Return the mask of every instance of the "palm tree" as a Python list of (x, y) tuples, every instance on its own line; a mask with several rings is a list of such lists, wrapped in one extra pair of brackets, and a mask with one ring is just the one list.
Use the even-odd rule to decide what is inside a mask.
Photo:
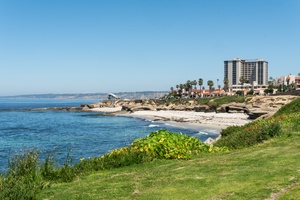
[(182, 84), (179, 85), (180, 89), (180, 94), (181, 96), (184, 88), (184, 85)]
[(289, 86), (290, 80), (290, 76), (288, 76), (286, 77), (287, 85), (287, 89), (290, 90), (290, 84)]
[(202, 92), (201, 97), (204, 97), (205, 93), (205, 86), (202, 86)]
[(243, 86), (246, 80), (245, 79), (242, 75), (239, 80), (242, 86)]
[(200, 94), (201, 92), (201, 87), (203, 84), (203, 80), (204, 79), (200, 78), (199, 77), (198, 84), (200, 87)]
[(185, 94), (188, 90), (188, 85), (187, 84), (183, 84), (183, 89), (185, 90)]
[(196, 87), (197, 85), (197, 81), (195, 80), (193, 80), (193, 84), (195, 90), (196, 89), (198, 88)]
[(189, 79), (186, 83), (186, 89), (188, 92), (189, 93), (190, 93), (191, 81)]
[(277, 85), (279, 86), (277, 86), (280, 92), (282, 92), (282, 89), (281, 78), (278, 78), (277, 81)]
[(288, 86), (289, 86), (290, 78), (290, 76), (288, 76), (286, 77), (287, 85)]
[(227, 91), (228, 91), (229, 87), (229, 85), (228, 87), (229, 82), (228, 78), (225, 78), (223, 82), (224, 84), (224, 90)]
[(212, 88), (214, 84), (212, 80), (208, 80), (207, 83), (208, 87), (209, 85), (209, 90), (212, 91)]
[(170, 89), (173, 94), (174, 89), (172, 86)]
[(176, 85), (177, 90), (178, 92), (179, 86), (179, 85)]

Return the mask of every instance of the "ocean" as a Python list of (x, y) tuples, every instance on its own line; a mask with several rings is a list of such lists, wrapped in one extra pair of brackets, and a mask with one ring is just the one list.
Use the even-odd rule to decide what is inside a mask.
[(150, 132), (162, 129), (167, 129), (171, 131), (180, 132), (192, 136), (197, 137), (204, 142), (209, 137), (216, 138), (218, 134), (216, 130), (202, 129), (187, 129), (171, 126), (165, 123), (154, 122), (132, 117), (118, 116), (109, 116), (94, 112), (51, 111), (43, 108), (64, 107), (78, 107), (82, 104), (86, 104), (100, 101), (95, 99), (28, 99), (6, 98), (0, 98), (0, 172), (7, 170), (9, 157), (31, 148), (39, 149), (42, 160), (48, 154), (53, 154), (58, 165), (63, 164), (69, 151), (71, 156), (73, 163), (79, 162), (81, 158), (87, 159), (93, 157), (98, 157), (114, 149), (131, 144), (135, 139), (147, 136)]

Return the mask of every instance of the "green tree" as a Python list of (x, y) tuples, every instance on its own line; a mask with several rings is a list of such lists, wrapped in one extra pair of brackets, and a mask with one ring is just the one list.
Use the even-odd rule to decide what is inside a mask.
[(228, 78), (224, 78), (224, 82), (223, 80), (224, 86), (224, 90), (227, 91), (228, 91), (229, 87), (229, 85), (228, 87), (229, 82)]
[(246, 81), (244, 77), (242, 75), (239, 80), (239, 82), (241, 83), (242, 87)]
[(172, 87), (170, 89), (172, 93), (174, 90), (174, 88)]
[(191, 82), (189, 79), (186, 83), (186, 90), (190, 95)]
[(270, 76), (269, 79), (269, 80), (268, 84), (271, 85), (272, 85), (275, 79), (274, 78)]
[(290, 76), (287, 76), (286, 78), (287, 86), (289, 86), (290, 80)]
[(247, 92), (247, 95), (253, 95), (254, 94), (254, 90), (251, 90)]
[(198, 84), (200, 87), (200, 93), (201, 91), (201, 87), (203, 84), (203, 80), (204, 79), (200, 78), (199, 77)]
[(192, 84), (194, 87), (194, 89), (197, 89), (197, 81), (195, 80), (192, 81), (193, 84)]
[(179, 85), (180, 89), (180, 93), (179, 91), (181, 97), (184, 87), (184, 85), (182, 84)]
[(288, 92), (289, 91), (291, 90), (290, 83), (290, 78), (289, 74), (286, 78), (287, 86), (286, 88)]
[(272, 94), (274, 90), (272, 89), (274, 88), (268, 88), (264, 90), (264, 93), (267, 94)]
[(208, 80), (207, 83), (208, 87), (209, 85), (209, 89), (211, 92), (214, 85), (213, 81), (212, 80)]
[(244, 92), (242, 90), (238, 90), (237, 92), (236, 90), (236, 94), (240, 96), (243, 96)]

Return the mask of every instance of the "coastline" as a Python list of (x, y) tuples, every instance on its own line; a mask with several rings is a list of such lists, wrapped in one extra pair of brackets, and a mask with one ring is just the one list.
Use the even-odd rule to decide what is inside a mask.
[(93, 108), (89, 111), (97, 112), (101, 112), (113, 114), (121, 116), (135, 117), (151, 121), (155, 121), (167, 124), (171, 126), (179, 127), (183, 128), (199, 130), (200, 129), (206, 129), (213, 130), (219, 134), (221, 130), (229, 126), (240, 126), (253, 121), (248, 119), (248, 115), (241, 113), (220, 113), (210, 112), (206, 113), (204, 112), (182, 111), (177, 111), (169, 110), (165, 111), (147, 110), (136, 111), (131, 113), (126, 112), (126, 113), (122, 112), (122, 107), (103, 107), (101, 108)]

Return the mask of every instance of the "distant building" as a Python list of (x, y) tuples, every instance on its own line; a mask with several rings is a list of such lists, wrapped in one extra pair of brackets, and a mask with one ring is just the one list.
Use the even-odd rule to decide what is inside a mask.
[(276, 85), (286, 85), (286, 86), (288, 85), (295, 84), (295, 79), (296, 79), (295, 75), (290, 75), (286, 76), (282, 76), (278, 78), (277, 77), (276, 83), (277, 81)]
[[(262, 88), (267, 88), (268, 86), (268, 62), (263, 60), (264, 59), (248, 60), (237, 58), (236, 58), (232, 60), (228, 60), (224, 61), (224, 79), (228, 79), (228, 84), (230, 91), (235, 91), (247, 88), (257, 89)], [(240, 81), (243, 80), (243, 83)]]
[(300, 90), (300, 77), (296, 77), (295, 80), (295, 88), (296, 90)]
[(278, 86), (281, 85), (286, 85), (284, 86), (293, 85), (295, 88), (295, 90), (300, 90), (300, 77), (296, 77), (295, 75), (291, 75), (291, 74), (287, 76), (282, 76), (276, 79), (275, 80), (274, 85)]

